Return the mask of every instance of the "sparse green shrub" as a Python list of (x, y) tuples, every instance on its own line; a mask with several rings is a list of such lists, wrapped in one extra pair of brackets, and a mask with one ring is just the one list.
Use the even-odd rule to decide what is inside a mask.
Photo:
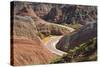
[(43, 34), (39, 32), (38, 33), (37, 35), (42, 39), (45, 37), (44, 34)]
[(77, 62), (88, 61), (92, 61), (97, 60), (97, 54), (96, 50), (97, 50), (96, 46), (97, 46), (96, 38), (94, 38), (92, 39), (87, 42), (82, 44), (78, 47), (74, 47), (76, 48), (71, 49), (68, 51), (66, 52), (68, 53), (59, 58), (55, 60), (52, 60), (54, 61), (50, 63), (57, 63), (64, 62), (62, 63), (69, 62)]
[(76, 23), (72, 24), (69, 24), (65, 25), (75, 29), (78, 29), (82, 26), (80, 24)]

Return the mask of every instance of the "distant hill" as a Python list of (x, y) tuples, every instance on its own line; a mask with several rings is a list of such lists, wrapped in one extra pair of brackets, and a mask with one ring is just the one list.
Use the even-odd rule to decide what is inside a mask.
[(95, 22), (97, 19), (97, 10), (96, 6), (92, 6), (84, 5), (85, 6), (81, 5), (77, 5), (65, 4), (51, 4), (47, 3), (41, 4), (43, 3), (37, 3), (23, 2), (15, 2), (15, 5), (16, 9), (15, 7), (16, 12), (15, 10), (16, 14), (22, 7), (23, 9), (23, 7), (25, 4), (30, 5), (31, 5), (33, 10), (34, 10), (37, 15), (38, 16), (43, 19), (45, 20), (53, 23), (64, 24), (64, 23), (67, 24), (79, 23), (84, 25), (86, 22), (89, 22), (94, 20)]

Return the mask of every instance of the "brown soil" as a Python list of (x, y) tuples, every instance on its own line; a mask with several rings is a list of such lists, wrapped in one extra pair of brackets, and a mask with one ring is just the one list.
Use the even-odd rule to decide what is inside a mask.
[(16, 65), (20, 65), (35, 64), (46, 64), (50, 62), (52, 60), (58, 56), (54, 54), (53, 54), (49, 51), (40, 43), (36, 41), (30, 40), (26, 38), (22, 39), (24, 38), (16, 38), (15, 40), (14, 38), (13, 45), (13, 49), (14, 47), (13, 52), (13, 56), (14, 54), (13, 59), (14, 59), (13, 64)]

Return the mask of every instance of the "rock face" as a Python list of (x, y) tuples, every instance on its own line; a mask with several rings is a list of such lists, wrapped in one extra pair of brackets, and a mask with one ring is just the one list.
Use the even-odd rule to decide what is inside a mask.
[(51, 62), (49, 61), (56, 57), (58, 56), (52, 53), (44, 47), (43, 43), (40, 39), (36, 34), (37, 34), (36, 26), (35, 26), (33, 21), (27, 17), (15, 16), (14, 19), (13, 30), (13, 34), (12, 39), (13, 37), (12, 43), (12, 47), (11, 45), (12, 51), (12, 55), (13, 53), (12, 60), (11, 58), (12, 65), (20, 65), (35, 64), (45, 64)]
[(58, 23), (62, 21), (62, 10), (58, 7), (53, 7), (45, 18), (47, 20), (53, 22)]
[(91, 28), (91, 24), (89, 24), (85, 26), (82, 27), (82, 28), (75, 32), (69, 35), (64, 36), (61, 40), (57, 43), (56, 48), (63, 51), (67, 51), (74, 48), (78, 46), (80, 46), (80, 44), (87, 42), (91, 39), (94, 39), (92, 38), (97, 37), (97, 26), (96, 22), (92, 24), (92, 26)]
[(97, 14), (96, 9), (97, 11), (96, 6), (92, 7), (94, 6), (85, 6), (77, 5), (79, 6), (75, 5), (64, 5), (60, 4), (59, 6), (52, 7), (52, 8), (48, 14), (48, 15), (45, 16), (45, 20), (48, 21), (60, 24), (66, 23), (64, 24), (71, 24), (76, 23), (83, 24), (84, 26), (85, 22), (89, 22), (96, 21), (97, 17), (96, 18)]
[(34, 6), (33, 9), (37, 16), (41, 17), (39, 18), (44, 18), (44, 16), (46, 16), (49, 12), (50, 11), (52, 6), (48, 4), (43, 4), (39, 3), (41, 4), (32, 5)]
[(45, 4), (40, 3), (36, 3), (34, 4), (30, 3), (26, 3), (20, 2), (22, 3), (15, 2), (15, 4), (19, 4), (14, 6), (16, 6), (15, 13), (16, 13), (22, 8), (24, 8), (22, 7), (26, 4), (31, 5), (33, 10), (35, 11), (36, 15), (45, 20), (51, 22), (61, 24), (66, 23), (64, 24), (68, 24), (79, 23), (84, 25), (86, 23), (84, 22), (96, 21), (97, 19), (97, 14), (96, 9), (97, 11), (96, 6), (89, 6), (75, 5), (65, 5), (61, 4), (57, 5), (59, 4), (54, 5), (56, 4), (52, 4), (44, 3)]
[[(73, 31), (70, 31), (70, 29), (68, 27), (56, 24), (52, 23), (53, 22), (48, 22), (42, 19), (40, 19), (42, 18), (38, 16), (32, 8), (32, 6), (26, 6), (28, 5), (24, 6), (21, 10), (20, 9), (16, 15), (26, 16), (30, 16), (35, 22), (35, 24), (37, 28), (37, 30), (41, 33), (45, 34), (46, 35), (51, 35), (49, 34), (54, 35), (60, 35), (67, 34)], [(60, 15), (58, 11), (57, 14), (59, 17), (61, 14)], [(39, 8), (38, 7), (38, 9), (39, 9)], [(57, 9), (58, 9), (58, 8), (57, 7)], [(57, 11), (57, 10), (56, 9), (56, 11)], [(56, 13), (56, 12), (55, 11), (55, 13)], [(51, 15), (50, 14), (50, 16), (51, 16)], [(73, 30), (74, 32), (74, 29)]]
[[(92, 7), (94, 6), (84, 6), (78, 5), (74, 6), (76, 5), (68, 6), (67, 5), (63, 7), (62, 10), (64, 12), (63, 16), (64, 20), (64, 22), (69, 23), (69, 24), (75, 22), (82, 24), (85, 24), (85, 22), (91, 22), (95, 20), (96, 22), (97, 16), (96, 18), (97, 13), (96, 10), (96, 6)], [(94, 16), (94, 17), (91, 15), (92, 13)]]

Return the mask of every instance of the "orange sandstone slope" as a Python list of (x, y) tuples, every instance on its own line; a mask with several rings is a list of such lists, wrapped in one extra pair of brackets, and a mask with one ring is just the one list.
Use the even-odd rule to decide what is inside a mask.
[(34, 24), (34, 21), (33, 21), (29, 18), (18, 16), (16, 16), (14, 17), (13, 28), (12, 42), (11, 47), (12, 50), (11, 55), (12, 53), (11, 58), (11, 64), (14, 65), (20, 65), (35, 64), (46, 64), (50, 62), (52, 60), (58, 56), (52, 53), (44, 47), (43, 43), (40, 38), (35, 34), (37, 34), (37, 30)]
[(23, 39), (19, 38), (17, 39), (18, 38), (14, 39), (13, 50), (13, 52), (14, 56), (13, 54), (14, 58), (13, 56), (14, 62), (13, 60), (13, 65), (20, 65), (35, 64), (44, 64), (49, 63), (52, 59), (56, 58), (56, 55), (51, 53), (51, 52), (46, 49), (42, 44), (37, 42), (34, 40), (35, 41), (26, 38), (25, 40), (25, 38)]

